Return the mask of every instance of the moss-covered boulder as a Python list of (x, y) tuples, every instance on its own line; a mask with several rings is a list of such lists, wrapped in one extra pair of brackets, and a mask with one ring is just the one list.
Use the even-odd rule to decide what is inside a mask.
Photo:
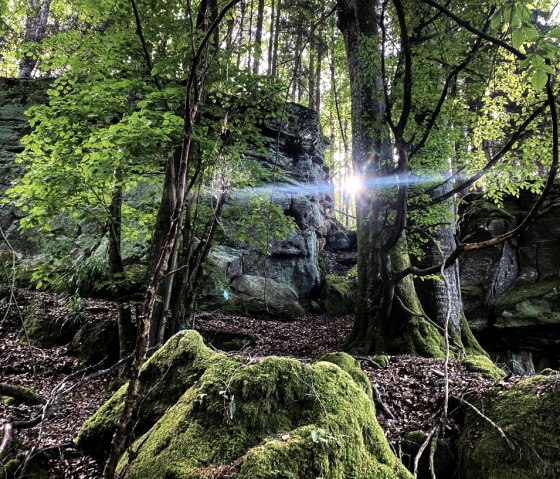
[(504, 439), (494, 425), (473, 411), (467, 411), (465, 426), (459, 440), (459, 448), (463, 479), (536, 479), (551, 479), (560, 477), (560, 377), (539, 375), (520, 382), (507, 392), (498, 392), (484, 399), (481, 406), (485, 415), (501, 428), (508, 440)]
[[(152, 427), (165, 412), (170, 407), (180, 398), (183, 393), (195, 383), (214, 360), (220, 356), (213, 353), (206, 347), (200, 335), (193, 331), (185, 331), (174, 336), (145, 363), (140, 374), (140, 393), (141, 401), (135, 426), (135, 433), (142, 434)], [(76, 441), (78, 446), (95, 454), (104, 453), (109, 447), (117, 419), (122, 409), (124, 395), (128, 384), (124, 384), (97, 412), (88, 419), (79, 432)]]
[(89, 365), (93, 365), (101, 363), (113, 363), (117, 361), (119, 357), (119, 348), (118, 327), (116, 321), (110, 318), (99, 319), (101, 320), (90, 321), (83, 325), (76, 334), (72, 342), (72, 348), (76, 353), (82, 363)]
[(462, 363), (468, 371), (482, 374), (484, 376), (490, 379), (501, 379), (505, 377), (506, 373), (495, 365), (494, 364), (489, 357), (481, 355), (470, 355), (465, 358)]
[(364, 391), (371, 399), (372, 395), (372, 386), (369, 379), (362, 369), (359, 361), (354, 358), (349, 354), (341, 352), (333, 352), (321, 356), (318, 361), (326, 361), (335, 364), (348, 373), (352, 378)]
[(322, 293), (324, 300), (324, 308), (326, 313), (331, 316), (340, 316), (353, 313), (355, 305), (356, 284), (354, 280), (343, 276), (327, 275), (324, 282)]
[[(184, 393), (170, 404), (166, 390), (157, 381), (151, 382), (152, 392), (144, 377), (141, 396), (148, 392), (160, 401), (160, 409), (153, 414), (157, 421), (152, 428), (146, 417), (141, 420), (145, 435), (136, 438), (133, 457), (122, 456), (120, 466), (121, 470), (128, 463), (125, 474), (127, 479), (152, 477), (171, 478), (213, 478), (212, 471), (228, 470), (228, 477), (240, 479), (309, 478), (347, 479), (406, 478), (411, 477), (392, 452), (376, 420), (373, 403), (366, 393), (364, 384), (358, 384), (353, 377), (363, 380), (359, 372), (359, 363), (343, 353), (327, 357), (342, 366), (323, 360), (307, 366), (294, 359), (271, 357), (256, 363), (247, 363), (244, 359), (214, 353), (205, 348), (198, 333), (187, 331), (174, 336), (157, 354), (167, 356), (178, 349), (190, 351), (190, 357), (174, 365), (192, 373), (174, 381)], [(86, 435), (92, 440), (97, 425), (114, 412), (121, 399), (120, 391), (87, 422), (77, 440), (83, 446)], [(160, 362), (155, 354), (150, 363)]]
[(83, 320), (79, 315), (57, 316), (39, 316), (32, 312), (25, 317), (19, 337), (21, 343), (43, 348), (51, 348), (57, 346), (61, 346), (70, 343), (80, 328), (83, 324)]

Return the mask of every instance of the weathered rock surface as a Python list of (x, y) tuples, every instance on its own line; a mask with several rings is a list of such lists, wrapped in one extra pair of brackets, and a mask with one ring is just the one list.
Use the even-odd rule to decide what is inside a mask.
[[(560, 476), (560, 449), (557, 444), (560, 433), (560, 384), (557, 372), (551, 376), (538, 375), (520, 382), (507, 392), (501, 391), (483, 399), (478, 410), (484, 411), (485, 419), (472, 410), (467, 410), (465, 425), (459, 440), (460, 463), (462, 471), (461, 477), (468, 479), (486, 478), (491, 479), (511, 479), (556, 478)], [(490, 423), (488, 417), (494, 424)]]
[[(28, 121), (24, 114), (25, 110), (32, 105), (45, 101), (44, 93), (47, 85), (42, 81), (8, 79), (0, 78), (0, 200), (4, 195), (5, 191), (16, 177), (21, 174), (22, 168), (15, 163), (15, 156), (23, 150), (21, 139), (29, 130)], [(36, 246), (30, 240), (29, 236), (21, 235), (18, 231), (18, 221), (21, 215), (12, 205), (0, 202), (0, 226), (13, 248), (19, 253), (26, 256), (35, 253)], [(5, 244), (0, 244), (0, 250), (5, 248)]]
[[(135, 457), (122, 457), (121, 469), (130, 458), (125, 478), (170, 477), (201, 478), (210, 477), (210, 471), (228, 472), (228, 477), (240, 479), (270, 479), (282, 477), (345, 479), (408, 478), (412, 477), (392, 452), (376, 420), (369, 382), (356, 360), (342, 353), (330, 355), (311, 365), (305, 365), (293, 359), (270, 357), (256, 363), (245, 363), (242, 359), (214, 353), (204, 346), (198, 332), (184, 331), (176, 335), (146, 363), (142, 372), (141, 396), (146, 412), (141, 412), (135, 434)], [(105, 443), (107, 431), (114, 427), (115, 416), (122, 402), (122, 392), (118, 391), (115, 396), (92, 416), (84, 426), (77, 439), (78, 446), (96, 449)], [(170, 380), (173, 385), (171, 397), (169, 393)]]
[[(266, 254), (248, 242), (242, 243), (227, 237), (223, 242), (212, 249), (209, 258), (210, 266), (224, 274), (221, 279), (217, 276), (203, 301), (210, 305), (237, 312), (241, 311), (262, 317), (264, 311), (268, 317), (280, 319), (293, 319), (303, 312), (300, 302), (318, 293), (322, 278), (318, 265), (318, 253), (328, 244), (352, 248), (352, 235), (344, 241), (341, 235), (340, 225), (334, 218), (333, 206), (334, 190), (329, 182), (328, 169), (324, 166), (323, 151), (326, 146), (316, 112), (299, 105), (291, 103), (285, 107), (290, 119), (282, 125), (276, 120), (262, 128), (266, 152), (251, 150), (245, 152), (246, 157), (254, 161), (266, 171), (270, 171), (270, 181), (264, 190), (272, 203), (278, 206), (295, 221), (296, 229), (284, 239), (270, 238)], [(234, 206), (246, 204), (248, 192), (231, 192), (228, 204)], [(267, 305), (262, 304), (265, 297)]]
[[(334, 193), (323, 158), (323, 151), (326, 146), (316, 112), (295, 104), (286, 105), (288, 120), (283, 122), (274, 120), (262, 125), (262, 146), (247, 149), (244, 154), (247, 161), (257, 163), (261, 168), (266, 182), (252, 191), (233, 191), (229, 196), (225, 209), (236, 207), (249, 208), (248, 194), (264, 194), (287, 215), (294, 219), (297, 228), (286, 237), (278, 239), (271, 235), (265, 252), (248, 239), (242, 242), (236, 240), (226, 232), (222, 241), (213, 249), (209, 259), (209, 269), (215, 272), (201, 304), (261, 316), (264, 309), (269, 317), (293, 319), (303, 312), (300, 302), (317, 293), (322, 279), (318, 264), (318, 253), (326, 245), (350, 248), (355, 238), (342, 236), (332, 210)], [(15, 155), (22, 150), (20, 140), (29, 128), (23, 111), (30, 105), (44, 100), (46, 85), (40, 82), (0, 79), (0, 196), (22, 169), (14, 163)], [(29, 239), (29, 234), (23, 235), (17, 231), (20, 213), (8, 204), (0, 204), (0, 224), (20, 256), (27, 258), (42, 253)], [(84, 224), (77, 237), (69, 238), (78, 257), (80, 249), (89, 251), (96, 247), (103, 258), (106, 243), (97, 244), (99, 232)], [(155, 185), (143, 185), (135, 190), (128, 192), (126, 200), (134, 204), (158, 201)], [(146, 244), (123, 244), (123, 255), (126, 261), (136, 261), (146, 253)], [(268, 304), (257, 306), (265, 297)]]
[[(558, 312), (560, 304), (560, 228), (557, 218), (560, 211), (560, 185), (556, 185), (543, 208), (543, 212), (532, 224), (529, 229), (513, 240), (484, 250), (468, 252), (461, 258), (462, 291), (466, 314), (472, 329), (485, 347), (499, 354), (501, 359), (516, 373), (529, 373), (549, 366), (558, 367), (560, 359), (560, 316)], [(535, 197), (527, 193), (517, 198), (508, 198), (501, 210), (487, 202), (479, 201), (471, 206), (463, 223), (462, 236), (470, 241), (479, 241), (495, 237), (515, 227), (527, 213)]]

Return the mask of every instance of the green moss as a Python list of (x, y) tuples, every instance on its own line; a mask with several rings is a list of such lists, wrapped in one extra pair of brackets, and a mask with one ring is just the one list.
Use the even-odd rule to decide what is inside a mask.
[(70, 343), (77, 332), (83, 323), (80, 317), (69, 315), (65, 317), (39, 316), (33, 313), (32, 308), (26, 316), (19, 338), (22, 344), (26, 344), (29, 342), (30, 345), (42, 348), (50, 348), (63, 345)]
[(377, 355), (372, 357), (371, 360), (375, 369), (383, 369), (388, 367), (389, 363), (389, 356), (382, 354), (381, 355)]
[(340, 316), (352, 313), (354, 311), (355, 303), (356, 282), (346, 277), (331, 275), (327, 275), (325, 281), (322, 294), (324, 298), (325, 311), (328, 315), (335, 316)]
[(552, 479), (560, 476), (560, 449), (557, 444), (560, 433), (560, 384), (556, 377), (535, 376), (517, 384), (509, 391), (496, 393), (484, 401), (481, 407), (486, 415), (502, 428), (509, 440), (508, 443), (489, 422), (472, 411), (467, 412), (464, 429), (460, 437), (459, 444), (464, 479), (477, 479), (482, 477), (486, 479)]
[(0, 464), (0, 476), (4, 479), (14, 479), (22, 477), (26, 479), (47, 479), (50, 477), (47, 471), (38, 458), (34, 456), (28, 464), (26, 470), (25, 475), (21, 476), (20, 471), (21, 473), (22, 462), (18, 459), (10, 459), (4, 464)]
[[(174, 336), (144, 364), (140, 376), (140, 395), (141, 399), (135, 431), (136, 434), (142, 434), (147, 431), (182, 394), (197, 381), (207, 368), (210, 361), (222, 356), (213, 354), (204, 344), (200, 334), (190, 330), (181, 332)], [(122, 407), (124, 395), (128, 384), (126, 382), (100, 409), (85, 422), (78, 434), (76, 442), (79, 447), (98, 454), (108, 449), (115, 428), (115, 424)]]
[[(206, 361), (207, 367), (198, 380), (192, 383), (146, 435), (138, 439), (135, 445), (137, 451), (126, 472), (127, 479), (153, 477), (185, 479), (208, 477), (204, 471), (211, 466), (236, 465), (236, 479), (298, 478), (365, 479), (411, 477), (393, 454), (376, 420), (373, 403), (364, 391), (343, 368), (359, 376), (357, 362), (347, 355), (335, 354), (330, 358), (343, 366), (322, 360), (308, 367), (293, 359), (271, 357), (254, 364), (241, 364), (237, 359), (215, 354)], [(120, 461), (122, 467), (127, 458)]]
[(484, 288), (480, 285), (462, 285), (461, 288), (461, 294), (467, 297), (482, 298), (486, 295), (485, 294)]
[(332, 363), (340, 367), (342, 370), (347, 372), (357, 384), (361, 386), (364, 391), (371, 399), (372, 395), (372, 388), (370, 380), (361, 368), (360, 362), (347, 353), (341, 352), (334, 352), (323, 355), (317, 361), (324, 361)]
[(81, 327), (75, 336), (72, 342), (72, 348), (76, 351), (79, 358), (84, 364), (93, 365), (103, 362), (113, 363), (117, 361), (119, 356), (119, 352), (118, 329), (117, 324), (112, 318), (107, 318), (87, 323)]
[(464, 351), (467, 355), (482, 356), (488, 356), (488, 353), (482, 348), (472, 332), (472, 331), (464, 313), (464, 311), (461, 311), (460, 328), (461, 328), (460, 335), (460, 342), (458, 338), (458, 343), (462, 344)]
[(506, 293), (498, 302), (496, 306), (502, 309), (510, 308), (524, 301), (544, 296), (550, 293), (558, 293), (560, 290), (560, 278), (555, 276), (533, 284), (522, 285), (515, 287)]
[(404, 329), (395, 344), (396, 347), (387, 349), (387, 352), (415, 355), (425, 357), (440, 358), (444, 356), (443, 347), (443, 338), (437, 328), (422, 317), (412, 317), (405, 322)]
[(465, 358), (462, 363), (468, 371), (472, 372), (476, 372), (480, 373), (489, 378), (494, 379), (500, 379), (505, 377), (506, 373), (501, 369), (494, 365), (494, 364), (488, 356), (476, 355), (472, 355)]

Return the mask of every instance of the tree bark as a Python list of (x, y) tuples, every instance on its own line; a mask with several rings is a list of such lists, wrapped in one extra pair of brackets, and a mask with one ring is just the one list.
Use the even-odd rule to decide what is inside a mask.
[(128, 355), (132, 350), (133, 338), (133, 331), (130, 305), (125, 304), (128, 298), (126, 283), (126, 275), (121, 253), (121, 228), (122, 206), (122, 188), (121, 179), (118, 179), (119, 183), (114, 187), (110, 207), (110, 215), (108, 227), (109, 239), (107, 259), (107, 269), (113, 297), (117, 305), (117, 321), (119, 337), (119, 358), (122, 359)]
[[(344, 37), (350, 78), (352, 109), (352, 150), (354, 174), (362, 176), (366, 188), (357, 196), (358, 282), (356, 318), (347, 340), (347, 349), (363, 353), (382, 352), (416, 354), (426, 356), (442, 356), (442, 338), (437, 329), (425, 315), (410, 276), (394, 283), (393, 273), (407, 267), (409, 260), (403, 228), (406, 217), (406, 192), (401, 185), (396, 194), (394, 187), (370, 189), (366, 185), (374, 185), (377, 178), (396, 178), (386, 172), (393, 167), (393, 151), (398, 152), (399, 174), (406, 175), (408, 171), (408, 159), (406, 147), (397, 127), (393, 133), (394, 144), (388, 129), (383, 72), (380, 66), (372, 72), (370, 55), (375, 55), (381, 64), (382, 55), (380, 26), (382, 2), (356, 2), (352, 0), (338, 0), (338, 25)], [(406, 123), (406, 103), (403, 99), (403, 112), (398, 124), (401, 134)]]
[(253, 62), (253, 66), (252, 70), (254, 75), (258, 75), (259, 71), (260, 61), (262, 57), (261, 53), (262, 41), (262, 37), (264, 14), (264, 0), (259, 0), (257, 12), (257, 18), (255, 38), (255, 46), (257, 49), (257, 53), (254, 57)]
[(281, 24), (280, 22), (282, 9), (281, 11), (282, 0), (277, 0), (276, 16), (275, 20), (274, 29), (274, 36), (273, 45), (272, 58), (271, 77), (276, 78), (278, 74), (278, 55), (280, 32), (280, 28)]
[[(45, 36), (47, 23), (50, 10), (51, 0), (29, 0), (25, 28), (24, 43), (39, 43)], [(31, 78), (34, 70), (37, 64), (37, 58), (32, 55), (24, 54), (19, 63), (19, 69), (18, 74), (19, 78)]]

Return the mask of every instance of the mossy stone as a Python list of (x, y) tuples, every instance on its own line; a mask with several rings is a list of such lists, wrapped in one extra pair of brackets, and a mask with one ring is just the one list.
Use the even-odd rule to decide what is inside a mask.
[(322, 295), (324, 298), (325, 313), (331, 316), (341, 316), (353, 313), (354, 311), (356, 296), (356, 285), (355, 281), (344, 276), (326, 275)]
[(362, 387), (362, 388), (371, 399), (372, 395), (372, 387), (369, 379), (362, 369), (359, 361), (348, 354), (343, 352), (334, 352), (323, 355), (317, 361), (326, 361), (335, 364), (348, 373), (357, 384)]
[(538, 375), (520, 382), (507, 392), (499, 391), (486, 398), (479, 407), (495, 424), (499, 425), (510, 441), (505, 440), (494, 426), (475, 412), (467, 410), (464, 428), (459, 439), (459, 450), (462, 467), (462, 478), (467, 479), (535, 479), (551, 479), (560, 477), (560, 449), (558, 441), (560, 434), (560, 383), (556, 377)]
[[(135, 434), (142, 434), (152, 427), (168, 408), (174, 404), (188, 388), (192, 386), (200, 377), (212, 361), (222, 356), (214, 354), (205, 345), (200, 335), (192, 330), (180, 332), (174, 336), (145, 363), (140, 374), (140, 393), (141, 401), (135, 426)], [(125, 383), (103, 406), (86, 421), (80, 430), (75, 441), (78, 446), (95, 454), (102, 454), (109, 448), (117, 418), (122, 410), (124, 397), (128, 383)]]
[(72, 342), (72, 347), (83, 364), (92, 365), (103, 363), (113, 363), (117, 361), (119, 357), (119, 348), (118, 327), (116, 321), (110, 318), (106, 318), (89, 322), (82, 326), (76, 334)]
[[(236, 479), (309, 478), (349, 479), (404, 478), (411, 477), (392, 452), (376, 419), (372, 401), (346, 371), (332, 363), (323, 360), (307, 367), (294, 359), (269, 357), (256, 364), (242, 364), (235, 358), (217, 356), (202, 375), (161, 418), (147, 434), (136, 441), (137, 450), (124, 475), (129, 479), (152, 477), (181, 478), (204, 478), (212, 467), (236, 464)], [(352, 370), (357, 366), (349, 359), (340, 355), (332, 358)], [(128, 458), (121, 459), (121, 468)]]
[[(286, 477), (343, 479), (410, 478), (411, 476), (392, 452), (376, 420), (373, 402), (364, 389), (364, 377), (355, 359), (343, 353), (336, 353), (311, 365), (305, 365), (295, 359), (271, 357), (249, 364), (240, 358), (214, 353), (205, 347), (199, 334), (193, 331), (184, 331), (176, 335), (148, 361), (142, 370), (140, 396), (149, 407), (141, 412), (135, 432), (141, 430), (143, 436), (135, 435), (134, 457), (122, 456), (119, 466), (128, 479), (154, 477), (187, 479), (213, 477), (210, 473), (214, 467), (230, 467), (236, 479), (268, 479)], [(124, 387), (87, 421), (78, 436), (77, 443), (82, 446), (104, 441), (108, 444), (107, 431), (112, 432), (116, 416), (122, 406)]]
[(382, 354), (381, 355), (377, 355), (370, 358), (370, 362), (374, 368), (375, 369), (383, 369), (388, 367), (389, 363), (389, 356)]
[(28, 314), (25, 319), (19, 337), (21, 343), (43, 348), (50, 348), (65, 345), (71, 342), (77, 332), (83, 323), (81, 317), (69, 315), (64, 317), (40, 316), (33, 314)]
[(499, 368), (493, 363), (489, 357), (481, 355), (470, 355), (465, 358), (462, 363), (468, 371), (480, 373), (484, 376), (491, 379), (500, 379), (504, 378), (507, 374), (503, 370)]

